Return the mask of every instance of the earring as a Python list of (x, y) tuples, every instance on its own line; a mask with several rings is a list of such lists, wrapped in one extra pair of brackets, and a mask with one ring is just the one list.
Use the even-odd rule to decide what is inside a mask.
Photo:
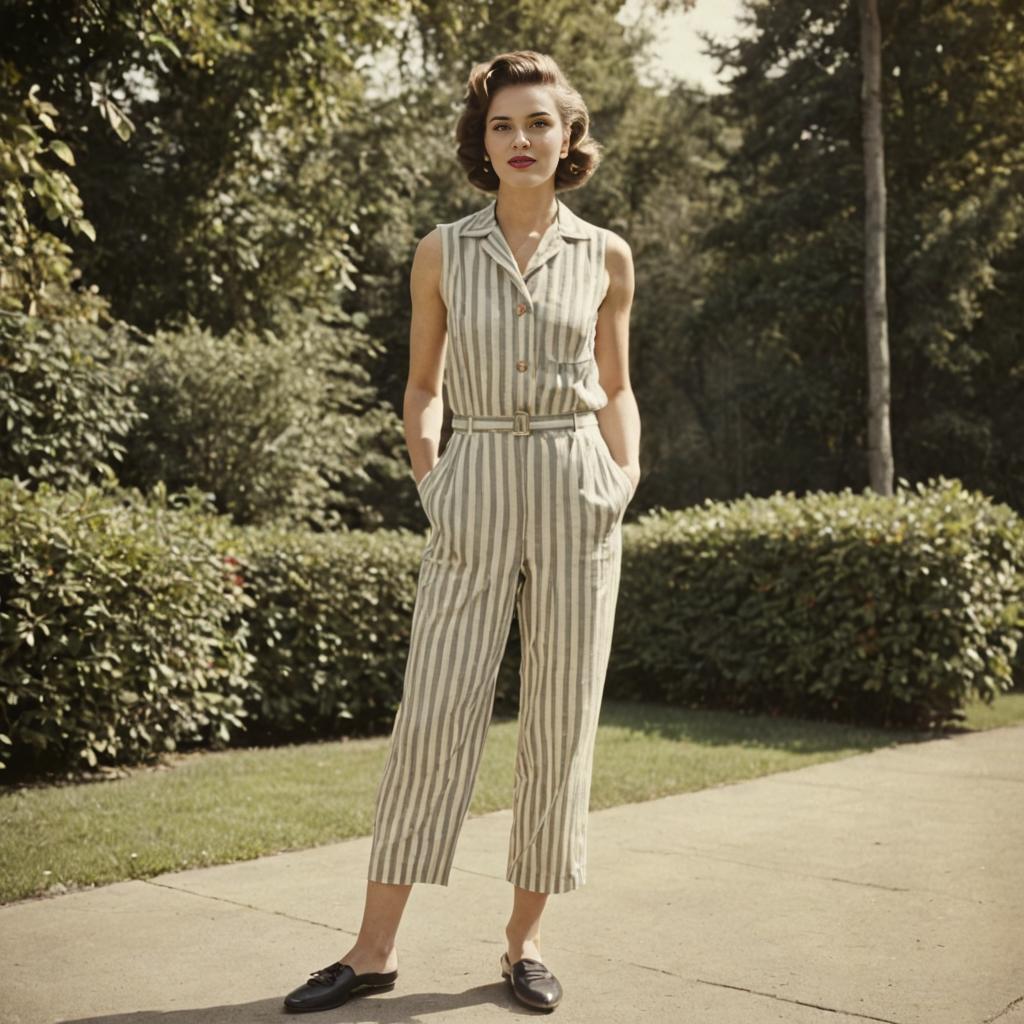
[(490, 162), (489, 160), (489, 156), (486, 154), (484, 154), (483, 158), (485, 162)]

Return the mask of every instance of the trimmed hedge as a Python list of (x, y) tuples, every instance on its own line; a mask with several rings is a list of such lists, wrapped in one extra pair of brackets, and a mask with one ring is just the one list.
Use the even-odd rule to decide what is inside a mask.
[[(148, 502), (134, 489), (61, 495), (45, 486), (35, 493), (11, 481), (0, 481), (0, 760), (20, 775), (149, 761), (165, 750), (378, 734), (389, 731), (401, 696), (423, 535), (406, 530), (322, 533), (271, 527), (239, 527), (212, 512), (209, 497), (194, 490), (169, 500), (159, 487)], [(497, 692), (500, 706), (517, 687), (517, 666), (507, 657)]]
[[(256, 658), (252, 673), (253, 686), (246, 700), (247, 742), (303, 741), (318, 738), (373, 735), (389, 732), (401, 698), (424, 535), (404, 529), (321, 533), (268, 527), (239, 530), (239, 571), (253, 600), (249, 626), (249, 648)], [(496, 690), (496, 706), (501, 712), (518, 698), (518, 632), (513, 623)]]
[(970, 693), (990, 702), (998, 692), (1011, 689), (1024, 618), (1024, 521), (1009, 508), (963, 488), (959, 481), (939, 478), (911, 489), (903, 482), (891, 499), (870, 492), (813, 493), (797, 499), (783, 494), (647, 515), (629, 528), (616, 628), (616, 655), (607, 691), (614, 696), (902, 727), (934, 727), (963, 718), (962, 705)]
[[(44, 484), (35, 494), (11, 480), (0, 481), (0, 745), (0, 758), (20, 773), (145, 761), (165, 750), (386, 733), (400, 701), (423, 536), (407, 530), (323, 533), (237, 527), (210, 512), (208, 497), (189, 491), (174, 508), (160, 488), (147, 500), (134, 491), (57, 493)], [(946, 479), (884, 498), (869, 493), (777, 495), (679, 511), (657, 510), (628, 525), (614, 647), (605, 694), (610, 696), (897, 726), (934, 727), (961, 718), (960, 708), (972, 692), (987, 700), (1010, 686), (1024, 619), (1024, 523), (1009, 509)], [(496, 691), (500, 711), (518, 700), (518, 631), (514, 622)]]
[(81, 491), (60, 492), (45, 484), (31, 493), (22, 482), (0, 479), (0, 737), (0, 759), (23, 771), (40, 771), (139, 761), (182, 745), (223, 746), (241, 723), (243, 696), (250, 689), (253, 659), (246, 646), (248, 622), (243, 609), (252, 602), (235, 580), (225, 525), (192, 493), (179, 510), (160, 504), (161, 491), (149, 506), (126, 494), (120, 500), (92, 485)]
[(248, 531), (241, 572), (255, 599), (250, 625), (250, 650), (257, 656), (252, 676), (254, 684), (247, 706), (250, 738), (264, 741), (378, 733), (389, 730), (401, 695), (422, 536), (404, 530), (323, 534), (266, 528)]

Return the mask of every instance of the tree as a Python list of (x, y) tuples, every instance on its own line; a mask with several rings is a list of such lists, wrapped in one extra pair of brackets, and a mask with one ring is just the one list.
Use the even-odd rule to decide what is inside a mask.
[[(713, 47), (732, 73), (730, 93), (721, 99), (721, 112), (741, 133), (741, 143), (727, 155), (725, 172), (738, 200), (706, 237), (707, 252), (717, 268), (700, 315), (686, 328), (696, 337), (708, 376), (730, 366), (735, 386), (712, 396), (708, 419), (719, 427), (733, 421), (745, 440), (725, 450), (738, 492), (865, 486), (867, 379), (865, 360), (864, 243), (865, 197), (859, 13), (853, 0), (831, 3), (824, 0), (753, 0), (746, 5), (747, 32), (734, 45)], [(920, 0), (912, 4), (880, 5), (882, 79), (885, 83), (886, 277), (894, 461), (910, 481), (942, 473), (1024, 507), (1024, 480), (1002, 470), (1015, 462), (1016, 441), (1003, 427), (1009, 410), (1020, 406), (1019, 329), (1002, 315), (983, 325), (987, 312), (1008, 308), (996, 290), (1024, 291), (1015, 252), (1024, 221), (1024, 19), (1012, 0), (974, 0), (953, 6), (943, 0)]]
[(881, 29), (876, 0), (860, 0), (863, 122), (863, 154), (865, 174), (865, 244), (864, 293), (868, 375), (868, 435), (867, 456), (871, 487), (879, 494), (891, 495), (893, 490), (893, 466), (889, 410), (890, 395), (888, 331), (885, 264), (886, 226), (886, 207), (881, 60)]

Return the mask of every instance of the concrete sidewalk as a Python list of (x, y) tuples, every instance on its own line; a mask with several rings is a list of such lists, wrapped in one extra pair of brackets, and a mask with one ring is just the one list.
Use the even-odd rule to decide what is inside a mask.
[[(565, 997), (552, 1018), (566, 1024), (635, 1021), (712, 1024), (838, 1024), (873, 1021), (925, 1024), (1024, 1024), (1024, 726), (895, 747), (750, 781), (591, 813), (588, 884), (549, 900), (542, 931), (543, 956), (564, 985)], [(511, 891), (504, 874), (510, 811), (468, 818), (461, 835), (451, 887), (416, 885), (399, 934), (399, 980), (393, 992), (353, 1000), (334, 1010), (297, 1017), (282, 1010), (282, 996), (346, 950), (359, 926), (370, 838), (219, 867), (190, 870), (0, 908), (0, 1019), (7, 1024), (51, 1024), (58, 1021), (153, 1024), (219, 1024), (276, 1020), (487, 1023), (537, 1014), (515, 1002), (498, 970)]]

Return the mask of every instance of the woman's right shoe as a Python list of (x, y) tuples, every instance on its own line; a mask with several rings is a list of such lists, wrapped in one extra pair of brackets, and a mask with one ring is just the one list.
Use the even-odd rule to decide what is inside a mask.
[(342, 1005), (352, 996), (392, 990), (399, 971), (356, 974), (352, 967), (338, 961), (312, 973), (308, 981), (285, 997), (284, 1006), (288, 1011), (299, 1012), (329, 1009)]
[(561, 1000), (563, 994), (561, 986), (554, 974), (540, 961), (530, 958), (523, 958), (511, 964), (507, 951), (502, 953), (500, 965), (502, 975), (507, 978), (516, 997), (525, 1005), (535, 1009), (552, 1011)]

